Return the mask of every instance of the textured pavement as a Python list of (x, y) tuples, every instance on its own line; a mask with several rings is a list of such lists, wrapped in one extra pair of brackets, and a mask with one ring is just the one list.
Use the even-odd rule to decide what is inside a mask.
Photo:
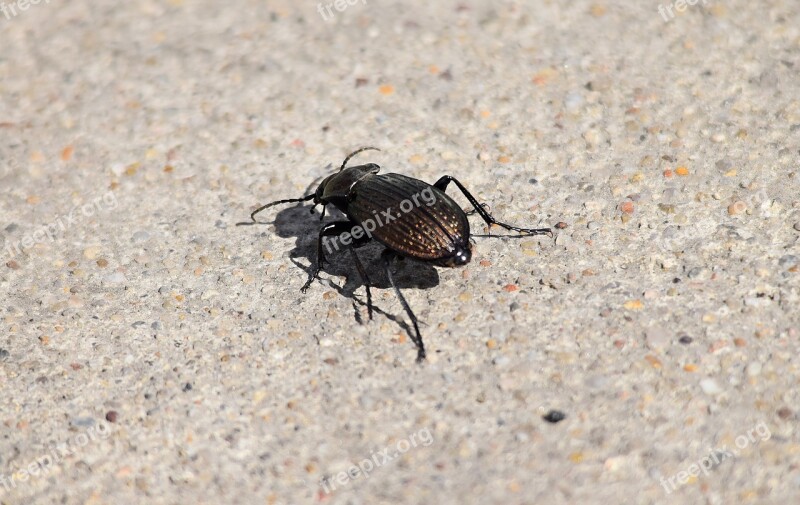
[[(328, 2), (170, 0), (5, 2), (0, 20), (0, 504), (381, 504), (796, 503), (800, 497), (800, 314), (800, 4), (794, 0), (676, 2), (556, 1), (351, 1)], [(339, 254), (306, 294), (299, 293), (313, 259), (319, 219), (306, 204), (277, 207), (259, 215), (264, 224), (238, 227), (260, 203), (306, 195), (352, 151), (367, 144), (379, 147), (354, 159), (430, 182), (448, 173), (460, 179), (499, 219), (524, 226), (552, 226), (556, 236), (509, 239), (476, 237), (472, 263), (457, 270), (404, 261), (394, 275), (420, 320), (430, 359), (417, 366), (403, 311), (380, 268), (378, 246), (363, 249), (377, 311), (369, 322), (365, 291), (348, 253)], [(480, 218), (472, 216), (473, 232), (486, 233)]]

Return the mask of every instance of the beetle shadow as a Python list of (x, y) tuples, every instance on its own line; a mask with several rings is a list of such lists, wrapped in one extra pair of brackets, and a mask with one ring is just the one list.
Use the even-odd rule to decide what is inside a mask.
[[(316, 264), (318, 235), (319, 231), (325, 224), (347, 219), (338, 209), (328, 206), (324, 220), (320, 221), (319, 208), (312, 213), (313, 206), (292, 204), (276, 213), (273, 221), (259, 221), (259, 224), (274, 225), (276, 234), (283, 239), (295, 239), (295, 246), (290, 252), (290, 259), (303, 273), (303, 281), (305, 282)], [(365, 285), (348, 247), (343, 246), (332, 252), (324, 251), (327, 261), (323, 266), (321, 276), (312, 283), (309, 289), (318, 289), (320, 284), (327, 285), (353, 301), (356, 322), (363, 323), (358, 306), (367, 306)], [(388, 313), (375, 305), (376, 289), (391, 289), (391, 285), (386, 275), (381, 254), (386, 247), (375, 241), (371, 242), (355, 250), (369, 279), (369, 284), (372, 289), (373, 311), (392, 320), (412, 335), (413, 330), (405, 323), (406, 315), (402, 308), (395, 314)], [(438, 271), (431, 265), (407, 259), (396, 259), (391, 264), (392, 276), (398, 289), (429, 289), (439, 285)], [(340, 286), (330, 277), (342, 277), (346, 279), (345, 284)]]

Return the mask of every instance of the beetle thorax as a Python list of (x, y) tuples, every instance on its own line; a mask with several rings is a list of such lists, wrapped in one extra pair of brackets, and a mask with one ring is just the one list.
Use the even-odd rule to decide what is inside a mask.
[(367, 164), (346, 168), (325, 178), (318, 188), (315, 194), (315, 200), (324, 203), (332, 203), (336, 204), (337, 201), (346, 200), (352, 187), (358, 182), (366, 177), (379, 172), (380, 168), (377, 164)]

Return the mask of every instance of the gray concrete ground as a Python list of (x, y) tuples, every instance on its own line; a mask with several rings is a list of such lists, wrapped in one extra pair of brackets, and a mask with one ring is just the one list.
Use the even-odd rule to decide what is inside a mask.
[[(0, 312), (0, 504), (254, 503), (283, 504), (796, 503), (800, 496), (799, 355), (800, 225), (800, 4), (794, 0), (681, 2), (556, 1), (359, 1), (334, 4), (286, 1), (139, 0), (131, 2), (6, 0), (0, 10)], [(237, 227), (260, 202), (303, 195), (362, 144), (381, 147), (358, 158), (430, 182), (447, 173), (459, 177), (501, 220), (533, 226), (556, 226), (556, 238), (476, 239), (474, 259), (465, 268), (444, 270), (408, 261), (398, 266), (397, 279), (420, 319), (431, 358), (420, 367), (403, 325), (404, 313), (378, 266), (378, 248), (365, 249), (377, 312), (368, 322), (363, 288), (348, 254), (340, 254), (305, 295), (299, 292), (313, 257), (318, 218), (297, 204), (269, 210), (259, 226)], [(567, 415), (559, 424), (543, 419), (553, 409)]]

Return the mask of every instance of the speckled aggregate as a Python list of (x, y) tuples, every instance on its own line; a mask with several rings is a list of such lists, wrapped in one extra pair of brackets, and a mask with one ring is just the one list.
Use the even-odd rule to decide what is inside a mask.
[[(323, 17), (314, 2), (175, 0), (40, 2), (0, 21), (0, 485), (0, 504), (342, 503), (349, 504), (795, 503), (800, 495), (798, 410), (800, 265), (800, 4), (791, 0), (698, 2), (665, 22), (655, 2), (577, 1), (364, 1)], [(364, 248), (377, 313), (368, 322), (365, 293), (348, 253), (339, 254), (305, 296), (299, 292), (314, 256), (319, 219), (304, 206), (288, 205), (260, 215), (263, 225), (238, 226), (259, 203), (308, 194), (349, 152), (366, 144), (382, 148), (368, 156), (384, 170), (432, 182), (445, 174), (456, 176), (501, 220), (524, 226), (552, 226), (557, 236), (502, 240), (477, 237), (470, 265), (454, 270), (403, 262), (395, 276), (420, 320), (430, 360), (418, 367), (401, 308), (378, 267), (379, 248)], [(693, 464), (726, 454), (706, 473), (691, 474)], [(469, 221), (475, 234), (487, 231), (478, 216)], [(415, 443), (428, 429), (431, 444)]]

